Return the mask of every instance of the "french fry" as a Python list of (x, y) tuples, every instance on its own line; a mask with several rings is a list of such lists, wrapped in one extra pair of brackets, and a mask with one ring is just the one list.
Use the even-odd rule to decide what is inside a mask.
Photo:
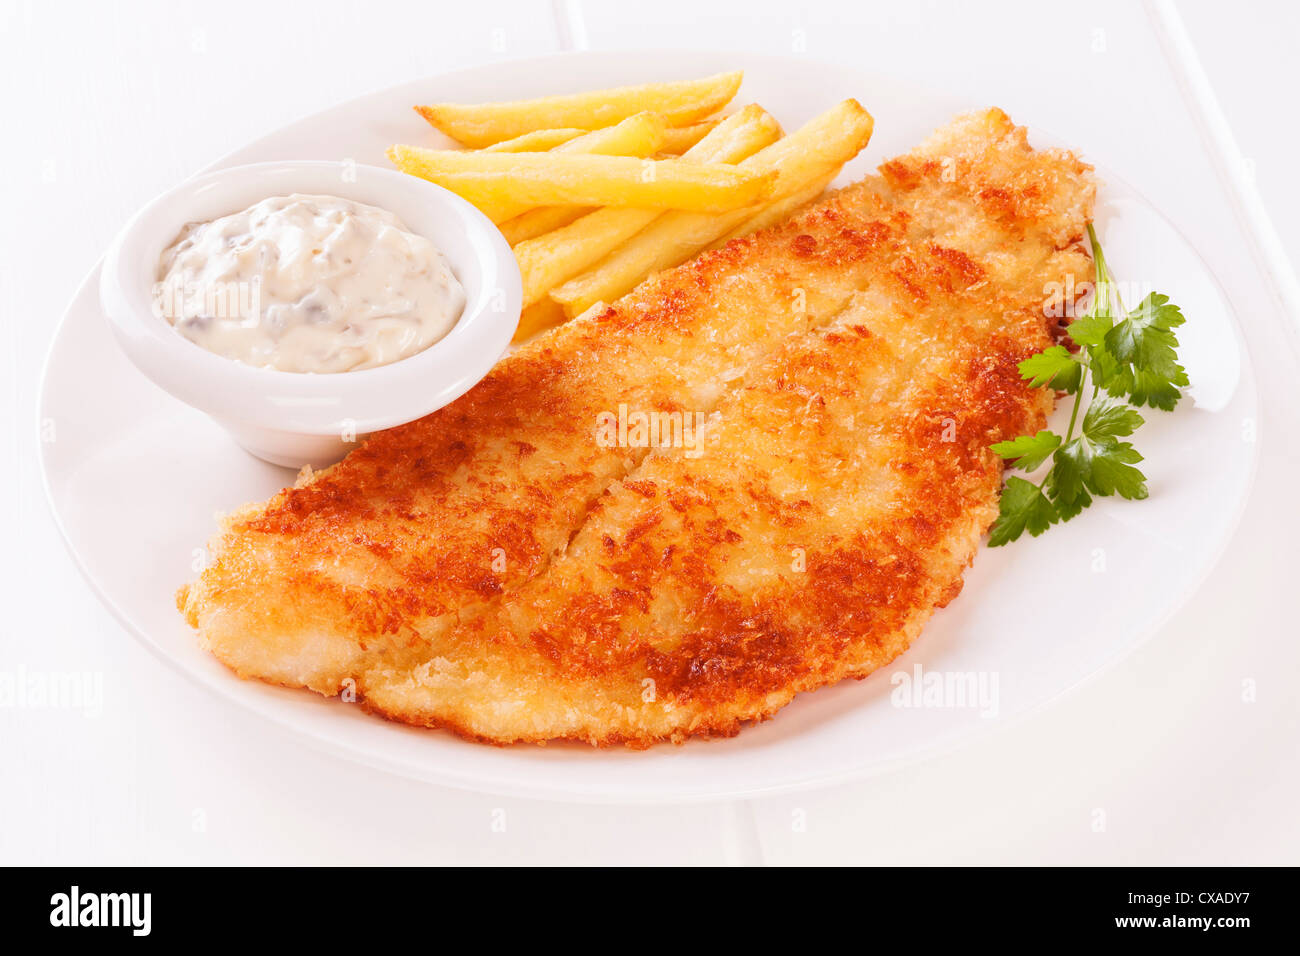
[(683, 160), (701, 163), (723, 163), (736, 164), (780, 139), (783, 133), (779, 123), (767, 111), (757, 104), (750, 104), (720, 121), (697, 143), (688, 149), (682, 156)]
[[(666, 127), (663, 117), (648, 112), (634, 115), (611, 127), (586, 133), (555, 148), (554, 154), (593, 155), (614, 155), (645, 157), (659, 149)], [(441, 157), (447, 162), (458, 164), (459, 168), (493, 162), (510, 162), (509, 157), (532, 154), (500, 154), (483, 151), (427, 151), (423, 152)], [(477, 202), (470, 196), (466, 196), (496, 223), (508, 220), (530, 209), (536, 204), (517, 200), (507, 196), (491, 202)], [(405, 168), (394, 156), (394, 151), (417, 149), (413, 147), (393, 147), (388, 155), (403, 171), (428, 178), (416, 168)], [(458, 192), (449, 182), (433, 180)]]
[(512, 345), (518, 345), (550, 329), (567, 321), (579, 321), (588, 316), (597, 315), (605, 309), (607, 304), (602, 301), (595, 303), (579, 316), (569, 319), (560, 304), (551, 299), (545, 298), (523, 310), (518, 328), (512, 340)]
[(681, 155), (694, 146), (721, 122), (720, 118), (682, 126), (671, 127), (666, 130), (664, 141), (661, 147), (663, 153), (671, 155)]
[(542, 152), (550, 150), (581, 136), (585, 135), (587, 131), (575, 128), (559, 128), (533, 131), (486, 147), (484, 152)]
[(662, 147), (667, 127), (662, 117), (648, 111), (631, 116), (611, 127), (583, 133), (579, 136), (555, 147), (553, 153), (583, 155), (583, 154), (646, 157)]
[[(616, 125), (581, 135), (555, 148), (554, 152), (566, 155), (649, 156), (660, 148), (667, 125), (657, 113), (637, 113)], [(446, 181), (425, 175), (414, 160), (407, 167), (393, 154), (408, 151), (439, 157), (442, 164), (452, 164), (457, 169), (478, 168), (487, 163), (502, 163), (503, 158), (492, 152), (420, 150), (416, 147), (395, 146), (389, 150), (389, 159), (405, 172), (428, 179), (459, 194), (451, 180), (465, 173), (446, 173)], [(532, 209), (536, 204), (505, 196), (491, 202), (474, 202), (473, 195), (464, 195), (493, 222), (503, 222)]]
[[(531, 239), (565, 226), (595, 210), (589, 207), (553, 206), (533, 209), (498, 224), (501, 231), (511, 245)], [(719, 124), (720, 120), (715, 119), (682, 127), (666, 128), (657, 157), (669, 158), (687, 151)], [(528, 134), (487, 148), (487, 151), (525, 151), (522, 147), (517, 150), (505, 150), (506, 145), (521, 142), (531, 136), (543, 133), (560, 133), (568, 130), (554, 131), (540, 131), (536, 134)], [(579, 143), (575, 140), (568, 148), (576, 149)], [(601, 130), (587, 135), (598, 136)]]
[(712, 244), (708, 248), (717, 248), (725, 245), (733, 239), (741, 237), (779, 223), (789, 217), (797, 210), (820, 197), (835, 177), (838, 171), (834, 174), (821, 178), (810, 187), (769, 205), (737, 228)]
[[(564, 153), (618, 155), (648, 157), (661, 148), (667, 128), (663, 118), (655, 114), (646, 112), (634, 115), (611, 127), (584, 133), (555, 147), (555, 151)], [(532, 211), (526, 204), (514, 205), (503, 203), (498, 208), (482, 210), (495, 222), (503, 224)], [(572, 214), (565, 217), (562, 225), (592, 210), (587, 207), (540, 207), (552, 210), (568, 209)], [(503, 150), (499, 148), (509, 143), (518, 143), (535, 134), (525, 135), (488, 148), (484, 152), (517, 152), (525, 150)], [(558, 215), (540, 217), (542, 221), (524, 227), (530, 229), (558, 219)], [(507, 232), (503, 227), (503, 232), (512, 243)]]
[(433, 126), (467, 146), (481, 148), (537, 129), (574, 127), (593, 130), (612, 125), (638, 112), (653, 111), (663, 116), (671, 125), (689, 124), (708, 116), (731, 100), (740, 87), (744, 73), (738, 71), (694, 80), (640, 85), (520, 101), (477, 104), (436, 104), (414, 107)]
[[(595, 211), (567, 225), (537, 237), (519, 242), (514, 249), (523, 279), (524, 302), (527, 306), (542, 299), (552, 288), (588, 268), (663, 214), (661, 209), (607, 207)], [(781, 136), (780, 125), (757, 105), (747, 107), (719, 124), (681, 158), (687, 162), (735, 164), (775, 141)]]
[(498, 227), (509, 243), (513, 246), (521, 242), (532, 239), (563, 227), (594, 211), (591, 207), (558, 206), (536, 208), (499, 224)]
[(625, 294), (650, 273), (677, 265), (739, 228), (774, 203), (811, 188), (814, 183), (832, 176), (865, 146), (872, 132), (873, 118), (854, 100), (846, 100), (791, 134), (739, 164), (739, 169), (778, 174), (773, 192), (761, 206), (715, 214), (675, 210), (660, 217), (589, 270), (552, 290), (550, 296), (562, 304), (570, 316), (580, 313), (597, 300), (611, 302)]
[[(666, 128), (664, 120), (657, 114), (646, 112), (631, 116), (614, 126), (590, 132), (586, 132), (554, 148), (556, 152), (581, 154), (620, 155), (647, 157), (660, 148)], [(503, 201), (497, 204), (479, 208), (495, 222), (506, 221), (529, 210), (532, 204)], [(489, 152), (503, 152), (490, 148), (478, 153), (467, 151), (458, 154), (462, 156), (474, 156)], [(518, 142), (529, 134), (506, 143)]]
[(574, 321), (582, 320), (592, 316), (598, 315), (607, 308), (607, 304), (602, 301), (597, 301), (591, 305), (588, 309), (579, 315), (574, 317)]
[(545, 330), (564, 321), (566, 317), (563, 308), (557, 303), (547, 298), (534, 303), (523, 309), (517, 329), (512, 339), (512, 343), (517, 344), (524, 341)]
[(474, 204), (496, 221), (507, 219), (528, 207), (554, 205), (665, 207), (675, 209), (715, 212), (738, 209), (769, 198), (776, 180), (775, 172), (716, 164), (702, 164), (681, 160), (645, 160), (627, 156), (538, 153), (496, 154), (432, 150), (400, 145), (390, 148), (388, 155), (398, 168), (448, 188)]

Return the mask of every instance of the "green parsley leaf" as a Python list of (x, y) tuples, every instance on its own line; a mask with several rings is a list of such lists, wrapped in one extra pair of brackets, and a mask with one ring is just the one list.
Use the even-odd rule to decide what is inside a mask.
[(1019, 370), (1022, 377), (1030, 382), (1030, 386), (1035, 388), (1047, 385), (1054, 389), (1071, 393), (1076, 392), (1082, 380), (1083, 366), (1064, 346), (1054, 345), (1030, 357), (1019, 364)]
[(990, 532), (989, 546), (995, 547), (1004, 545), (1019, 538), (1024, 531), (1028, 530), (1031, 536), (1040, 535), (1057, 520), (1055, 508), (1038, 487), (1025, 479), (1014, 476), (1008, 479), (1000, 501), (1000, 514)]
[(1178, 375), (1171, 379), (1160, 374), (1146, 370), (1137, 370), (1131, 373), (1131, 382), (1128, 388), (1129, 400), (1138, 406), (1145, 405), (1168, 411), (1173, 411), (1182, 396), (1179, 386), (1189, 385), (1186, 374), (1180, 367)]
[(1145, 422), (1136, 408), (1110, 397), (1105, 397), (1092, 401), (1083, 420), (1082, 429), (1084, 436), (1091, 440), (1095, 441), (1108, 437), (1120, 437), (1130, 435)]
[(1090, 505), (1093, 499), (1089, 493), (1080, 486), (1067, 497), (1061, 494), (1056, 481), (1057, 476), (1054, 471), (1049, 476), (1044, 486), (1046, 492), (1056, 508), (1061, 521), (1066, 521), (1076, 516)]
[(1085, 489), (1083, 474), (1090, 468), (1088, 450), (1081, 448), (1081, 439), (1076, 438), (1064, 444), (1054, 455), (1052, 468), (1044, 482), (1045, 491), (1061, 513), (1075, 515), (1092, 502)]
[(1087, 312), (1068, 326), (1067, 332), (1075, 344), (1083, 348), (1100, 345), (1103, 341), (1106, 334), (1113, 326), (1113, 320), (1111, 316)]
[(1033, 471), (1046, 461), (1061, 444), (1061, 437), (1048, 430), (1040, 430), (1035, 436), (1026, 435), (992, 445), (992, 450), (1003, 458), (1013, 462), (1014, 466), (1029, 472)]
[(1055, 454), (1053, 470), (1049, 477), (1054, 501), (1062, 508), (1069, 509), (1081, 498), (1084, 490), (1100, 496), (1119, 494), (1124, 498), (1139, 499), (1147, 497), (1145, 477), (1133, 464), (1143, 459), (1130, 444), (1107, 437), (1096, 440), (1081, 436), (1064, 444)]
[(1095, 384), (1110, 394), (1121, 397), (1127, 395), (1132, 383), (1131, 369), (1121, 365), (1103, 345), (1087, 347), (1089, 375)]
[(1148, 497), (1145, 475), (1132, 465), (1143, 460), (1143, 456), (1136, 451), (1130, 443), (1106, 439), (1093, 444), (1094, 451), (1091, 470), (1085, 481), (1088, 488), (1097, 495), (1106, 496), (1117, 494), (1126, 499), (1140, 500)]
[(1071, 339), (1082, 348), (1101, 345), (1107, 332), (1113, 327), (1114, 317), (1111, 306), (1111, 295), (1109, 283), (1100, 281), (1095, 284), (1092, 300), (1087, 310), (1070, 324), (1067, 331)]
[(1112, 378), (1112, 384), (1123, 384), (1135, 405), (1150, 404), (1154, 407), (1172, 409), (1181, 396), (1177, 388), (1189, 384), (1185, 370), (1177, 361), (1178, 341), (1173, 329), (1183, 324), (1185, 320), (1179, 308), (1171, 303), (1168, 296), (1151, 292), (1137, 307), (1105, 334), (1103, 345), (1119, 366), (1128, 366), (1132, 369), (1124, 380)]

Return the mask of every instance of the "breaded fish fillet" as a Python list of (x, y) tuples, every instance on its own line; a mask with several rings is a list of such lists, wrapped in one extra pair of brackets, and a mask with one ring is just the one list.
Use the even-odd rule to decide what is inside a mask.
[[(236, 515), (214, 542), (215, 562), (179, 597), (185, 614), (214, 653), (241, 675), (333, 693), (353, 685), (366, 705), (389, 716), (498, 743), (565, 738), (639, 746), (698, 733), (726, 734), (781, 707), (797, 692), (876, 669), (905, 649), (934, 608), (948, 601), (995, 511), (1001, 465), (987, 445), (1041, 425), (1051, 397), (1021, 384), (1015, 363), (1051, 340), (1043, 300), (1091, 275), (1081, 241), (1094, 197), (1088, 169), (1070, 154), (1032, 150), (1004, 113), (993, 110), (958, 119), (912, 153), (794, 218), (654, 278), (599, 316), (568, 323), (507, 359), (462, 400), (422, 420), (376, 436), (337, 466)], [(620, 408), (709, 415), (704, 450), (610, 447), (596, 438), (597, 422)]]

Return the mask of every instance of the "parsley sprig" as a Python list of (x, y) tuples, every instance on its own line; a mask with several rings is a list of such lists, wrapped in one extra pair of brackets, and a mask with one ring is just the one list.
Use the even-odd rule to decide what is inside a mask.
[[(1144, 459), (1127, 439), (1145, 422), (1137, 409), (1143, 405), (1172, 412), (1182, 396), (1180, 389), (1189, 384), (1185, 370), (1177, 361), (1178, 341), (1174, 330), (1185, 321), (1180, 309), (1164, 294), (1150, 293), (1133, 309), (1126, 311), (1091, 223), (1088, 227), (1096, 274), (1093, 297), (1086, 311), (1069, 325), (1066, 332), (1078, 348), (1077, 353), (1056, 344), (1019, 363), (1020, 374), (1033, 387), (1047, 387), (1075, 396), (1065, 437), (1046, 429), (995, 444), (992, 449), (1018, 469), (1032, 473), (1050, 460), (1052, 465), (1037, 483), (1017, 476), (1008, 478), (1001, 498), (1000, 513), (990, 532), (989, 546), (1003, 546), (1027, 532), (1035, 537), (1056, 523), (1069, 520), (1091, 504), (1094, 496), (1118, 495), (1129, 500), (1148, 497), (1145, 475), (1135, 465)], [(1086, 409), (1082, 400), (1089, 393)]]

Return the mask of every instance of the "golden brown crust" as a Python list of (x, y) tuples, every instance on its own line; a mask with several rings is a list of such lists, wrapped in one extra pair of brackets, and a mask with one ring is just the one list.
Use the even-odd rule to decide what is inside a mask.
[[(913, 153), (773, 229), (753, 234), (652, 279), (600, 315), (559, 327), (505, 361), (462, 400), (420, 421), (376, 436), (334, 468), (235, 517), (217, 543), (217, 561), (181, 597), (186, 615), (219, 657), (242, 675), (334, 693), (350, 678), (368, 710), (493, 743), (563, 739), (638, 747), (689, 736), (735, 734), (746, 721), (767, 718), (800, 691), (871, 672), (906, 649), (934, 608), (950, 602), (995, 510), (1001, 467), (988, 444), (1042, 424), (1051, 396), (1021, 384), (1015, 363), (1051, 340), (1042, 309), (1049, 285), (1089, 274), (1081, 243), (1093, 196), (1087, 168), (1070, 154), (1035, 152), (1000, 110), (960, 118)], [(703, 453), (603, 446), (594, 439), (597, 416), (620, 406), (709, 416)]]

